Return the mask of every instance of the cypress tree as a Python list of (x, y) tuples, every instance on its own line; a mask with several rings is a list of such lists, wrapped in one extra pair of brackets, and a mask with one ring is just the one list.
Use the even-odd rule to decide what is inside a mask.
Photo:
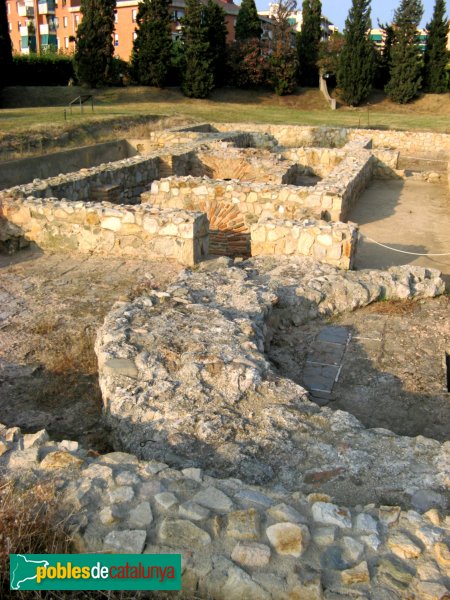
[(375, 68), (375, 51), (372, 43), (368, 36), (368, 32), (371, 28), (370, 9), (370, 0), (352, 0), (352, 5), (345, 23), (344, 34), (345, 43), (340, 56), (339, 65), (337, 73), (337, 82), (343, 100), (353, 106), (357, 105), (368, 96), (372, 88)]
[(352, 6), (345, 21), (344, 36), (344, 45), (339, 60), (339, 65), (337, 73), (337, 82), (340, 89), (342, 99), (352, 106), (356, 106), (371, 93), (375, 69), (375, 49), (367, 34), (371, 27), (370, 14), (370, 0), (352, 0)]
[(312, 87), (318, 86), (319, 80), (319, 74), (317, 64), (319, 56), (319, 47), (321, 36), (321, 21), (322, 5), (320, 0), (304, 0), (302, 7), (302, 16), (303, 20), (301, 30), (297, 37), (297, 45), (300, 76), (300, 83), (305, 86)]
[(384, 89), (388, 82), (389, 82), (390, 76), (391, 52), (394, 39), (394, 30), (392, 25), (385, 24), (379, 24), (379, 28), (384, 32), (384, 42), (382, 50), (376, 52), (376, 69), (374, 85), (377, 89)]
[(12, 66), (12, 45), (9, 31), (7, 15), (6, 2), (5, 0), (0, 0), (0, 71), (1, 75), (0, 82), (0, 88), (8, 85), (11, 76)]
[(76, 41), (76, 49), (74, 60), (76, 74), (81, 83), (94, 87), (106, 82), (110, 74), (114, 51), (112, 39), (115, 23), (114, 17), (116, 0), (81, 0), (81, 11), (83, 18), (77, 30)]
[(169, 6), (169, 0), (143, 0), (139, 4), (136, 20), (137, 25), (136, 36), (133, 44), (132, 63), (134, 77), (140, 84), (163, 87), (167, 80), (171, 63), (171, 55), (172, 45)]
[(409, 102), (416, 96), (421, 86), (421, 56), (417, 31), (423, 12), (423, 6), (421, 0), (401, 0), (400, 7), (395, 11), (393, 24), (394, 32), (394, 43), (392, 47), (391, 54), (390, 80), (385, 88), (385, 92), (392, 101), (401, 104)]
[(242, 41), (254, 38), (260, 39), (262, 33), (262, 29), (256, 6), (254, 0), (242, 0), (236, 21), (235, 32), (236, 40)]
[(211, 69), (213, 74), (215, 87), (223, 85), (226, 75), (224, 66), (224, 62), (226, 58), (227, 49), (226, 42), (227, 31), (225, 23), (225, 13), (223, 9), (212, 0), (208, 0), (208, 2), (204, 9), (204, 21), (206, 29), (206, 37), (209, 44), (209, 54), (211, 61)]
[(205, 11), (204, 7), (200, 0), (186, 0), (185, 5), (186, 10), (182, 25), (182, 32), (184, 48), (185, 66), (182, 83), (182, 91), (187, 97), (203, 98), (207, 97), (214, 87), (214, 75), (212, 69), (212, 61), (210, 49), (210, 44), (208, 40), (208, 29), (206, 26), (204, 15)]
[(445, 0), (436, 0), (432, 20), (427, 26), (428, 34), (426, 49), (424, 57), (423, 84), (424, 89), (428, 92), (435, 93), (443, 93), (448, 91), (448, 79), (446, 71), (446, 67), (449, 59), (449, 53), (447, 50), (447, 45), (448, 23), (445, 17)]

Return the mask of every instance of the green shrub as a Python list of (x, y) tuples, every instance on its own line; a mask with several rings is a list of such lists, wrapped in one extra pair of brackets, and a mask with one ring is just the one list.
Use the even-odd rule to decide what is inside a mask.
[(61, 85), (66, 86), (70, 80), (75, 78), (72, 57), (64, 55), (50, 53), (41, 55), (15, 55), (13, 58), (13, 66), (10, 81), (10, 85), (23, 86), (56, 86)]

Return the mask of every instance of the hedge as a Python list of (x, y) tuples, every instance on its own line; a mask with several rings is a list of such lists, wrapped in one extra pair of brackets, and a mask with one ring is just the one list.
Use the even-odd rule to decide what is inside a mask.
[(14, 55), (12, 69), (9, 85), (22, 86), (56, 86), (61, 85), (66, 86), (71, 78), (75, 79), (72, 57), (57, 54), (39, 55)]

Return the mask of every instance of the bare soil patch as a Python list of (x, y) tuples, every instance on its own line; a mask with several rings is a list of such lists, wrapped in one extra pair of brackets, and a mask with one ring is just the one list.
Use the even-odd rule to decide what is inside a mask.
[(23, 251), (12, 257), (0, 257), (0, 410), (4, 424), (21, 426), (26, 431), (36, 431), (45, 427), (54, 439), (75, 439), (98, 451), (109, 450), (108, 435), (101, 424), (102, 402), (97, 373), (97, 362), (94, 350), (96, 330), (115, 301), (129, 299), (143, 293), (149, 289), (157, 289), (173, 279), (181, 267), (174, 262), (162, 261), (112, 259), (82, 255), (41, 254)]

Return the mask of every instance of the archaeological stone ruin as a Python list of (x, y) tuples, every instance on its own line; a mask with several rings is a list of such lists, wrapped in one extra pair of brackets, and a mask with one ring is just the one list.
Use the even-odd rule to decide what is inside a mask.
[[(11, 181), (0, 193), (0, 251), (10, 255), (30, 246), (44, 252), (178, 261), (184, 268), (165, 289), (149, 289), (132, 299), (117, 299), (96, 334), (95, 348), (103, 406), (102, 426), (108, 430), (113, 451), (101, 454), (72, 440), (52, 441), (45, 429), (26, 433), (18, 427), (0, 425), (0, 472), (28, 487), (45, 478), (54, 479), (77, 551), (137, 553), (182, 552), (183, 586), (179, 598), (306, 600), (390, 599), (445, 600), (450, 590), (450, 442), (419, 435), (410, 438), (381, 427), (367, 428), (351, 413), (333, 407), (327, 386), (341, 371), (314, 358), (315, 395), (282, 373), (270, 358), (271, 341), (288, 329), (320, 319), (331, 321), (321, 341), (323, 353), (346, 352), (347, 339), (331, 320), (342, 314), (382, 301), (424, 301), (445, 294), (445, 283), (436, 269), (404, 265), (382, 270), (353, 270), (359, 237), (358, 224), (347, 219), (372, 180), (402, 180), (409, 177), (449, 183), (450, 134), (246, 124), (205, 124), (152, 132), (146, 140), (122, 140), (113, 151), (127, 154), (123, 158), (38, 179)], [(411, 172), (403, 164), (407, 155), (446, 163), (443, 170)]]

